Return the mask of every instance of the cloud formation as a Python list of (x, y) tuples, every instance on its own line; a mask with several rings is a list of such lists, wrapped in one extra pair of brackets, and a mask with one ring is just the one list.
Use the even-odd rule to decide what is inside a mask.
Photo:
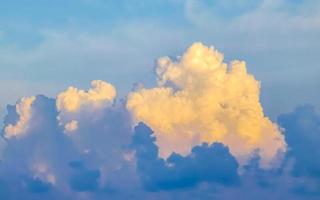
[(67, 133), (75, 131), (78, 127), (78, 122), (75, 116), (81, 116), (80, 113), (84, 112), (89, 113), (93, 113), (93, 115), (98, 115), (99, 110), (102, 110), (107, 107), (111, 105), (116, 95), (116, 91), (114, 87), (110, 84), (106, 82), (99, 80), (95, 80), (91, 82), (92, 88), (87, 91), (81, 90), (74, 87), (70, 87), (65, 91), (60, 93), (57, 97), (56, 104), (59, 115), (58, 117), (59, 123), (65, 127), (65, 132)]
[[(320, 155), (320, 150), (319, 146), (320, 138), (320, 116), (316, 112), (314, 107), (310, 105), (306, 105), (302, 106), (298, 106), (293, 112), (287, 114), (283, 114), (278, 117), (278, 122), (284, 129), (286, 139), (289, 149), (287, 156), (293, 159), (294, 163), (292, 171), (293, 175), (298, 176), (305, 176), (313, 178), (320, 178), (320, 163), (318, 159), (317, 159)], [(318, 189), (320, 189), (320, 183), (319, 181)]]
[(14, 105), (8, 105), (0, 142), (0, 199), (6, 199), (109, 199), (234, 199), (241, 196), (247, 199), (318, 199), (320, 194), (319, 158), (320, 118), (313, 106), (301, 106), (292, 112), (279, 116), (277, 125), (265, 116), (259, 100), (260, 84), (253, 76), (247, 73), (245, 63), (241, 61), (234, 61), (229, 65), (225, 64), (221, 53), (200, 43), (194, 43), (184, 55), (174, 60), (167, 57), (159, 59), (156, 71), (158, 78), (158, 86), (150, 89), (138, 87), (128, 95), (127, 99), (116, 100), (116, 89), (109, 83), (99, 80), (93, 81), (90, 89), (86, 90), (70, 87), (52, 99), (42, 95), (23, 98)]
[[(32, 105), (27, 107), (28, 113), (32, 113), (28, 119), (24, 121), (23, 137), (6, 137), (0, 165), (0, 181), (5, 189), (0, 196), (6, 199), (20, 199), (23, 195), (25, 199), (43, 198), (58, 199), (92, 199), (96, 192), (108, 193), (110, 187), (117, 190), (122, 187), (117, 178), (117, 173), (125, 173), (133, 168), (134, 164), (128, 162), (125, 158), (125, 147), (130, 144), (131, 126), (129, 115), (122, 102), (116, 106), (112, 105), (103, 92), (108, 90), (93, 90), (102, 92), (93, 93), (90, 89), (88, 93), (80, 90), (80, 94), (85, 93), (94, 96), (104, 96), (100, 102), (90, 101), (86, 98), (76, 111), (59, 110), (58, 99), (51, 99), (40, 95), (33, 98)], [(4, 136), (8, 127), (15, 122), (21, 120), (20, 108), (26, 98), (24, 98), (14, 106), (8, 106), (8, 114), (5, 121)], [(72, 128), (72, 134), (66, 134), (65, 126), (61, 125), (59, 118), (63, 112), (64, 117), (77, 120), (80, 124), (70, 121), (69, 132)], [(83, 196), (82, 192), (90, 192)], [(126, 180), (133, 182), (130, 177)], [(105, 86), (105, 82), (100, 82)]]
[(17, 115), (19, 115), (19, 119), (13, 124), (8, 124), (5, 128), (5, 133), (4, 137), (6, 138), (17, 137), (21, 137), (27, 131), (29, 124), (29, 120), (31, 119), (32, 115), (31, 110), (32, 104), (35, 99), (34, 95), (33, 97), (26, 97), (22, 98), (19, 102), (15, 107)]
[(229, 66), (223, 62), (223, 55), (212, 47), (207, 47), (200, 43), (195, 43), (180, 57), (175, 60), (165, 57), (159, 59), (156, 69), (158, 80), (158, 86), (150, 89), (143, 88), (128, 95), (127, 107), (136, 121), (142, 121), (149, 125), (155, 132), (161, 156), (168, 157), (173, 151), (185, 155), (189, 154), (193, 147), (205, 142), (211, 144), (215, 142), (220, 142), (228, 146), (231, 152), (243, 166), (248, 160), (257, 149), (261, 158), (261, 166), (267, 168), (272, 166), (280, 154), (286, 151), (286, 145), (283, 137), (277, 125), (269, 120), (264, 114), (259, 98), (260, 92), (260, 84), (252, 75), (247, 73), (245, 62), (241, 61), (232, 61)]
[(211, 145), (205, 144), (194, 147), (189, 155), (185, 157), (175, 153), (170, 156), (167, 160), (158, 157), (158, 148), (154, 142), (156, 140), (151, 129), (141, 122), (135, 128), (135, 132), (133, 138), (132, 147), (136, 150), (137, 162), (137, 170), (146, 189), (151, 191), (164, 190), (170, 190), (180, 188), (193, 187), (203, 182), (215, 183), (227, 186), (238, 184), (239, 179), (237, 171), (238, 167), (238, 164), (234, 157), (229, 152), (228, 148), (221, 144), (217, 143)]

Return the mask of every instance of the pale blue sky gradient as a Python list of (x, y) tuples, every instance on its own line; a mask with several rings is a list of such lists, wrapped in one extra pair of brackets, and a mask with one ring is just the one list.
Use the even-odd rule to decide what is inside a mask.
[(291, 111), (297, 104), (311, 103), (319, 108), (320, 66), (318, 61), (320, 53), (320, 2), (315, 0), (232, 0), (221, 1), (189, 0), (121, 1), (99, 0), (82, 0), (54, 1), (0, 0), (0, 94), (1, 115), (5, 114), (5, 105), (14, 103), (19, 97), (40, 94), (52, 96), (72, 85), (88, 89), (91, 80), (100, 79), (110, 82), (116, 86), (120, 97), (124, 97), (135, 82), (141, 82), (147, 86), (152, 86), (155, 82), (153, 71), (155, 60), (162, 56), (177, 56), (184, 52), (185, 48), (198, 41), (214, 46), (225, 55), (226, 60), (239, 59), (247, 61), (249, 71), (262, 83), (262, 103), (267, 114), (273, 118), (280, 113)]

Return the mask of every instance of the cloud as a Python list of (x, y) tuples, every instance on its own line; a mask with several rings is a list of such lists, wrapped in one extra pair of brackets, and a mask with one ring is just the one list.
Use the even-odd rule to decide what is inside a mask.
[(128, 95), (127, 106), (136, 122), (143, 121), (154, 130), (161, 157), (168, 157), (173, 151), (186, 156), (198, 144), (219, 142), (228, 146), (231, 152), (243, 166), (249, 160), (254, 152), (258, 150), (261, 157), (261, 166), (265, 168), (272, 167), (275, 161), (279, 159), (279, 155), (286, 151), (286, 145), (283, 137), (277, 125), (269, 120), (264, 114), (259, 98), (260, 92), (260, 84), (252, 75), (247, 73), (246, 66), (243, 61), (232, 61), (229, 66), (223, 62), (223, 55), (213, 48), (207, 47), (200, 43), (195, 43), (180, 57), (175, 60), (165, 57), (159, 59), (156, 69), (158, 80), (158, 86), (150, 89), (143, 88)]
[(320, 177), (319, 173), (320, 167), (320, 162), (318, 161), (320, 149), (318, 144), (320, 139), (320, 117), (313, 106), (309, 105), (297, 106), (293, 111), (280, 115), (277, 120), (283, 131), (287, 145), (287, 152), (285, 158), (281, 164), (281, 168), (274, 170), (266, 170), (260, 169), (257, 165), (257, 158), (251, 161), (249, 165), (245, 167), (245, 171), (241, 175), (242, 187), (232, 188), (220, 192), (217, 196), (217, 198), (226, 199), (233, 199), (239, 196), (249, 199), (318, 199), (320, 194)]
[[(244, 29), (251, 30), (247, 33), (251, 34), (255, 33), (260, 35), (263, 31), (271, 33), (274, 33), (275, 26), (280, 29), (282, 33), (293, 30), (300, 31), (310, 30), (319, 31), (320, 26), (317, 22), (320, 16), (319, 13), (320, 6), (319, 2), (312, 0), (308, 0), (301, 2), (295, 1), (281, 0), (269, 1), (271, 0), (243, 1), (212, 1), (202, 0), (198, 1), (194, 0), (187, 0), (185, 4), (185, 13), (187, 18), (197, 26), (207, 30), (212, 30), (212, 26), (216, 27), (216, 31), (215, 32), (236, 30), (239, 33), (248, 32)], [(223, 30), (217, 29), (217, 27), (221, 27), (224, 26)]]
[(173, 59), (166, 57), (159, 59), (156, 70), (158, 85), (150, 90), (139, 85), (129, 94), (127, 99), (116, 99), (117, 90), (109, 83), (99, 80), (93, 81), (88, 90), (70, 87), (58, 94), (56, 98), (51, 98), (41, 95), (23, 98), (14, 105), (8, 105), (1, 137), (0, 178), (0, 197), (4, 199), (120, 199), (213, 199), (234, 199), (240, 196), (249, 199), (318, 199), (320, 184), (319, 179), (319, 137), (320, 117), (312, 106), (302, 106), (290, 113), (281, 115), (278, 119), (279, 126), (265, 116), (259, 99), (260, 91), (260, 83), (248, 72), (244, 61), (233, 61), (228, 66), (224, 61), (221, 53), (200, 43), (195, 43), (180, 57)]
[(136, 151), (137, 161), (137, 169), (139, 174), (146, 189), (151, 191), (177, 189), (193, 187), (203, 182), (215, 183), (227, 186), (238, 184), (239, 179), (237, 171), (238, 164), (234, 158), (229, 152), (228, 148), (221, 144), (217, 143), (211, 145), (205, 144), (193, 148), (191, 154), (185, 157), (175, 153), (170, 156), (167, 160), (158, 157), (158, 148), (155, 143), (155, 138), (151, 129), (141, 122), (135, 128), (132, 146)]
[(48, 183), (46, 183), (42, 181), (38, 178), (32, 179), (30, 178), (26, 180), (26, 183), (29, 191), (33, 193), (44, 193), (48, 191), (49, 189), (50, 191), (51, 185)]
[(277, 121), (279, 125), (283, 129), (283, 133), (287, 144), (287, 152), (280, 168), (271, 170), (266, 170), (259, 168), (257, 163), (258, 157), (250, 161), (249, 165), (247, 165), (241, 175), (241, 187), (231, 188), (226, 190), (222, 190), (216, 197), (220, 199), (233, 199), (241, 196), (247, 199), (319, 199), (320, 183), (319, 170), (320, 168), (318, 160), (319, 154), (319, 149), (318, 144), (320, 137), (320, 118), (314, 107), (310, 105), (297, 106), (299, 107), (290, 112), (279, 116)]
[(59, 94), (57, 98), (57, 107), (58, 111), (63, 112), (75, 112), (85, 106), (102, 107), (106, 104), (110, 104), (116, 95), (116, 92), (114, 87), (110, 84), (103, 81), (97, 80), (93, 81), (92, 80), (91, 86), (92, 84), (92, 89), (88, 90), (87, 92), (73, 87), (69, 87), (66, 91)]
[[(6, 147), (3, 152), (3, 157), (0, 166), (1, 177), (3, 178), (6, 186), (10, 192), (12, 197), (7, 199), (17, 199), (23, 196), (31, 199), (32, 193), (51, 193), (56, 187), (60, 190), (64, 190), (69, 171), (67, 163), (71, 159), (76, 159), (81, 156), (76, 150), (70, 141), (62, 132), (61, 128), (58, 126), (56, 118), (58, 113), (55, 106), (55, 100), (42, 96), (35, 96), (31, 108), (32, 117), (27, 122), (28, 129), (24, 133), (24, 137), (17, 138), (13, 137), (7, 138), (6, 143)], [(9, 110), (6, 123), (20, 115), (8, 106)]]
[[(103, 199), (107, 198), (118, 199), (170, 199), (175, 198), (210, 199), (214, 198), (225, 199), (232, 199), (241, 196), (251, 199), (264, 198), (315, 199), (319, 198), (318, 155), (317, 142), (319, 138), (319, 116), (311, 106), (298, 107), (294, 112), (280, 116), (278, 121), (285, 133), (285, 140), (288, 145), (286, 156), (279, 168), (261, 168), (260, 163), (263, 155), (257, 150), (253, 152), (247, 163), (240, 167), (228, 144), (214, 142), (210, 145), (204, 142), (192, 146), (190, 152), (184, 155), (174, 151), (166, 158), (160, 157), (160, 147), (157, 143), (158, 134), (144, 123), (139, 123), (132, 131), (132, 121), (125, 101), (108, 100), (101, 104), (97, 104), (90, 101), (85, 104), (81, 104), (75, 112), (71, 112), (64, 110), (59, 111), (57, 105), (57, 99), (49, 98), (38, 94), (34, 99), (29, 109), (30, 117), (26, 122), (26, 128), (23, 137), (14, 137), (4, 138), (5, 146), (3, 150), (0, 165), (0, 197), (6, 199)], [(8, 106), (8, 113), (4, 121), (6, 127), (19, 121), (20, 117), (17, 107), (23, 102), (18, 100), (17, 105)], [(61, 125), (57, 118), (63, 112), (71, 120), (78, 121), (77, 128), (66, 134), (65, 126)], [(163, 82), (170, 87), (174, 87), (173, 83)], [(174, 92), (181, 91), (177, 86)], [(5, 127), (1, 133), (5, 136)]]
[(19, 119), (14, 123), (16, 124), (8, 124), (5, 128), (5, 133), (4, 137), (7, 138), (16, 137), (20, 137), (24, 135), (28, 128), (28, 123), (32, 116), (31, 109), (32, 104), (35, 99), (34, 95), (33, 97), (28, 97), (22, 98), (18, 104), (16, 106), (16, 112), (18, 116), (19, 114)]
[[(24, 121), (23, 137), (6, 137), (5, 144), (2, 154), (0, 165), (0, 182), (3, 181), (3, 187), (7, 188), (0, 196), (9, 199), (20, 199), (23, 195), (25, 199), (33, 199), (34, 195), (41, 194), (42, 198), (65, 199), (75, 198), (84, 199), (80, 193), (84, 192), (88, 196), (96, 195), (92, 191), (103, 191), (111, 185), (114, 190), (124, 187), (119, 181), (117, 174), (128, 174), (134, 168), (134, 163), (127, 161), (125, 157), (125, 149), (131, 142), (131, 130), (130, 115), (125, 109), (124, 103), (120, 102), (116, 105), (112, 104), (115, 93), (112, 86), (104, 82), (93, 82), (93, 88), (87, 92), (75, 89), (74, 97), (78, 99), (76, 106), (77, 110), (70, 111), (69, 102), (70, 95), (65, 91), (55, 99), (39, 95), (34, 97), (31, 106), (27, 106), (30, 117)], [(21, 120), (21, 106), (27, 97), (22, 99), (14, 106), (9, 106), (2, 135), (7, 136), (5, 130), (17, 121)], [(74, 119), (78, 122), (74, 126), (74, 121), (70, 120), (69, 132), (72, 128), (72, 134), (65, 134), (65, 126), (61, 125), (61, 119)], [(81, 162), (86, 167), (78, 168), (69, 163)], [(134, 178), (127, 177), (126, 180), (132, 183)], [(4, 193), (9, 190), (12, 195)]]
[[(14, 84), (14, 88), (0, 87), (1, 91), (7, 94), (0, 97), (1, 104), (4, 105), (21, 97), (36, 94), (54, 95), (63, 88), (70, 85), (80, 85), (94, 79), (105, 79), (113, 83), (117, 86), (119, 94), (124, 95), (129, 90), (132, 83), (138, 80), (153, 85), (151, 73), (154, 58), (164, 55), (175, 55), (194, 41), (203, 41), (209, 44), (213, 44), (227, 54), (226, 58), (236, 56), (244, 59), (253, 67), (249, 70), (264, 83), (262, 99), (265, 111), (273, 118), (280, 113), (289, 111), (297, 104), (309, 102), (319, 107), (315, 99), (319, 97), (316, 92), (319, 84), (316, 74), (320, 73), (316, 62), (320, 47), (318, 42), (319, 28), (319, 2), (313, 0), (299, 1), (278, 0), (274, 1), (218, 1), (194, 0), (182, 1), (178, 0), (176, 9), (167, 9), (169, 3), (160, 3), (165, 9), (158, 9), (159, 4), (141, 3), (142, 9), (134, 13), (139, 14), (139, 18), (134, 17), (124, 21), (120, 20), (107, 26), (101, 20), (94, 23), (83, 23), (83, 19), (76, 17), (72, 21), (64, 20), (71, 26), (49, 27), (36, 26), (32, 21), (26, 29), (25, 22), (15, 18), (15, 27), (4, 25), (3, 32), (11, 38), (4, 37), (5, 42), (0, 51), (1, 78), (3, 86)], [(294, 98), (297, 87), (306, 87), (313, 88), (307, 91), (301, 88), (299, 98)], [(160, 11), (169, 11), (168, 15), (163, 14), (155, 18), (154, 13)], [(154, 35), (147, 43), (145, 40), (145, 35)], [(141, 7), (127, 1), (129, 7)], [(232, 15), (224, 21), (224, 13)], [(286, 102), (288, 95), (293, 101)], [(289, 70), (292, 76), (286, 76)], [(150, 12), (150, 6), (155, 12)], [(109, 16), (102, 19), (110, 19)], [(305, 66), (302, 70), (301, 65)], [(147, 15), (140, 16), (143, 13)]]
[(82, 115), (78, 114), (82, 112), (89, 113), (94, 113), (96, 116), (98, 111), (111, 105), (116, 95), (116, 91), (114, 87), (110, 84), (103, 81), (97, 80), (91, 81), (92, 88), (87, 91), (82, 90), (78, 90), (78, 89), (74, 87), (70, 87), (65, 91), (58, 94), (56, 102), (57, 109), (59, 113), (58, 117), (59, 123), (65, 127), (65, 132), (71, 132), (75, 131), (78, 127), (78, 122), (74, 117)]
[(81, 192), (88, 191), (92, 191), (96, 190), (99, 186), (100, 171), (98, 170), (90, 170), (83, 166), (83, 163), (72, 162), (71, 161), (70, 166), (76, 170), (73, 171), (76, 171), (74, 175), (70, 178), (70, 185), (73, 190)]
[(69, 133), (72, 132), (76, 131), (78, 128), (78, 121), (74, 120), (73, 120), (69, 122), (67, 124), (66, 122), (65, 128), (65, 132)]
[(306, 105), (297, 107), (293, 112), (287, 114), (283, 114), (278, 117), (278, 121), (279, 125), (284, 128), (284, 132), (285, 136), (289, 149), (287, 156), (294, 159), (294, 165), (292, 173), (296, 176), (307, 176), (319, 179), (319, 189), (320, 187), (320, 163), (317, 158), (320, 156), (320, 150), (319, 146), (320, 140), (320, 116), (316, 112), (314, 107), (309, 105)]

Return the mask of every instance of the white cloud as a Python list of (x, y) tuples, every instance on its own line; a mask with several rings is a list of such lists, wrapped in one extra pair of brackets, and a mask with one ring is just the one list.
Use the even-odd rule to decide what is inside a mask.
[(261, 157), (261, 166), (265, 168), (272, 167), (275, 160), (279, 159), (279, 152), (285, 152), (286, 146), (284, 139), (277, 125), (273, 123), (265, 116), (259, 99), (260, 93), (260, 83), (252, 75), (247, 73), (245, 62), (239, 61), (232, 61), (229, 67), (223, 61), (223, 55), (213, 48), (206, 47), (200, 43), (195, 43), (180, 57), (175, 61), (167, 57), (159, 58), (156, 70), (158, 78), (158, 86), (150, 89), (141, 89), (128, 95), (127, 107), (136, 121), (142, 121), (148, 124), (155, 132), (161, 156), (168, 157), (173, 151), (187, 156), (194, 146), (205, 142), (209, 143), (220, 142), (229, 146), (231, 152), (243, 166), (258, 149)]
[(31, 97), (26, 97), (22, 98), (18, 104), (16, 106), (16, 111), (19, 116), (19, 120), (14, 124), (9, 124), (5, 126), (5, 133), (4, 137), (6, 138), (17, 137), (21, 137), (26, 133), (29, 126), (29, 120), (31, 119), (32, 115), (32, 104), (35, 99), (35, 97), (33, 96)]
[(116, 91), (114, 87), (110, 84), (100, 80), (96, 80), (91, 82), (92, 88), (87, 91), (81, 90), (74, 87), (70, 87), (65, 91), (58, 94), (56, 102), (57, 109), (59, 113), (57, 118), (60, 124), (64, 126), (67, 133), (68, 132), (75, 131), (78, 127), (77, 117), (81, 117), (81, 113), (87, 113), (85, 114), (91, 113), (94, 115), (99, 115), (98, 111), (104, 109), (112, 104), (116, 95)]

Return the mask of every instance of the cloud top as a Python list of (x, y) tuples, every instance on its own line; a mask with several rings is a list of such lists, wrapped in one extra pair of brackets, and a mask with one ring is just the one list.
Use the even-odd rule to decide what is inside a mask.
[(66, 90), (57, 95), (56, 106), (58, 111), (60, 112), (57, 118), (58, 118), (60, 125), (64, 126), (65, 130), (65, 133), (71, 133), (78, 129), (78, 118), (81, 117), (81, 113), (88, 115), (93, 114), (94, 115), (98, 115), (99, 110), (101, 111), (112, 104), (116, 95), (116, 89), (109, 83), (99, 80), (95, 80), (91, 82), (91, 88), (87, 91), (75, 88), (76, 87), (70, 87)]
[(16, 137), (20, 137), (24, 135), (28, 128), (29, 122), (32, 116), (32, 104), (36, 98), (33, 96), (31, 97), (24, 97), (16, 104), (15, 109), (16, 107), (16, 112), (19, 117), (18, 121), (14, 124), (8, 124), (5, 128), (4, 133), (5, 131), (4, 137), (10, 139), (8, 138)]
[(91, 105), (98, 107), (98, 106), (102, 106), (109, 103), (113, 101), (113, 100), (116, 95), (116, 91), (114, 87), (110, 84), (100, 80), (95, 80), (91, 82), (91, 84), (92, 88), (87, 91), (81, 90), (78, 89), (74, 87), (70, 87), (65, 91), (59, 94), (57, 98), (57, 107), (59, 111), (75, 112), (84, 106)]
[(260, 92), (260, 84), (251, 74), (247, 73), (245, 62), (236, 60), (227, 65), (223, 60), (223, 54), (212, 47), (208, 47), (200, 43), (195, 43), (180, 57), (174, 60), (168, 57), (159, 58), (156, 70), (158, 81), (158, 86), (150, 89), (143, 88), (128, 95), (127, 107), (136, 121), (142, 121), (149, 125), (155, 132), (162, 157), (168, 157), (173, 151), (185, 155), (189, 153), (193, 147), (202, 143), (210, 143), (219, 142), (228, 146), (231, 152), (241, 164), (246, 163), (253, 153), (258, 150), (261, 157), (261, 166), (266, 168), (272, 166), (279, 153), (286, 150), (284, 139), (277, 125), (269, 120), (264, 114), (259, 98)]
[(92, 82), (92, 87), (87, 90), (71, 87), (51, 99), (42, 95), (23, 98), (14, 105), (8, 105), (0, 140), (0, 196), (4, 199), (184, 199), (235, 199), (242, 195), (249, 199), (259, 199), (267, 197), (271, 199), (319, 199), (320, 192), (320, 164), (317, 160), (320, 154), (319, 141), (320, 116), (312, 105), (300, 106), (292, 112), (279, 116), (278, 121), (279, 127), (265, 116), (259, 99), (260, 84), (252, 75), (247, 72), (245, 63), (241, 61), (233, 61), (229, 64), (224, 63), (222, 54), (212, 47), (208, 47), (200, 43), (195, 43), (180, 57), (173, 59), (166, 57), (159, 59), (156, 70), (158, 85), (150, 90), (139, 85), (128, 96), (126, 100), (116, 101), (116, 90), (111, 84), (98, 80)]

